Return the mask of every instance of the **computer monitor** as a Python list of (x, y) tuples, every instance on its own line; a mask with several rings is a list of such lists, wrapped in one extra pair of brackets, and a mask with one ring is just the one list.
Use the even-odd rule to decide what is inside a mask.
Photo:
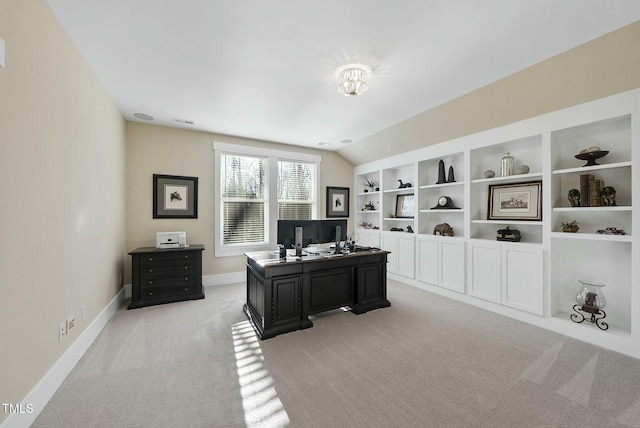
[[(347, 238), (347, 222), (346, 218), (341, 220), (320, 220), (319, 233), (319, 241), (323, 243), (334, 243), (338, 241), (345, 241)], [(339, 234), (337, 236), (337, 229), (338, 225), (340, 228)]]
[(302, 227), (303, 231), (302, 236), (302, 246), (303, 248), (313, 244), (319, 243), (319, 225), (317, 220), (278, 220), (277, 243), (284, 245), (288, 249), (294, 248), (295, 240), (295, 231), (296, 227)]

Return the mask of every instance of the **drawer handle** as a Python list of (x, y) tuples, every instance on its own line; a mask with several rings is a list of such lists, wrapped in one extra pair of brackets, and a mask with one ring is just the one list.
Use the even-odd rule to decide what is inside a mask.
[(186, 271), (188, 269), (188, 265), (185, 265), (184, 268)]
[(148, 283), (149, 285), (153, 284), (153, 282), (151, 279)]
[(149, 261), (153, 261), (153, 257), (149, 257)]
[(184, 256), (186, 260), (187, 259), (190, 257), (187, 255)]
[(187, 287), (186, 286), (184, 290), (187, 291), (190, 289)]
[(152, 296), (153, 294), (153, 292), (149, 292), (149, 296)]
[(187, 277), (185, 277), (185, 281), (186, 281), (190, 278)]
[(153, 271), (153, 269), (149, 269), (149, 272), (152, 273)]

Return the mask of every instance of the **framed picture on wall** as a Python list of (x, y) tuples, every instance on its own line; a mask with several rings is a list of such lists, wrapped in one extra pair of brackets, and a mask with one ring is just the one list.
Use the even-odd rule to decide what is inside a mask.
[(496, 185), (489, 185), (488, 215), (487, 220), (523, 220), (538, 221), (542, 220), (542, 181), (533, 181), (531, 182), (515, 183)]
[(197, 218), (198, 177), (191, 177), (167, 175), (153, 174), (153, 218)]
[(326, 218), (349, 217), (349, 188), (339, 187), (326, 187)]

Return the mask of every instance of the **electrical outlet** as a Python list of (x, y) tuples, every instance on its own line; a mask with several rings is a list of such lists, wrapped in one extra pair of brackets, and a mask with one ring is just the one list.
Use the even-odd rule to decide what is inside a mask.
[(83, 305), (81, 308), (81, 321), (85, 321), (87, 317), (87, 305)]
[(67, 334), (67, 326), (66, 322), (64, 322), (59, 325), (58, 333), (59, 331), (59, 342), (63, 341)]
[(67, 318), (66, 325), (67, 334), (69, 334), (71, 330), (75, 327), (76, 320), (74, 315), (72, 315)]

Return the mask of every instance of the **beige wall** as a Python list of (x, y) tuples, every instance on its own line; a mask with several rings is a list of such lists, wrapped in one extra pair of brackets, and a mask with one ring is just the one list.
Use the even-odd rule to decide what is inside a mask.
[[(0, 69), (0, 181), (2, 185), (0, 208), (0, 235), (2, 239), (0, 265), (0, 403), (19, 403), (120, 290), (118, 282), (124, 259), (124, 120), (46, 4), (43, 0), (1, 0), (0, 5), (0, 35), (5, 41), (6, 56), (5, 67)], [(77, 316), (77, 325), (64, 342), (58, 343), (57, 326), (71, 315)], [(81, 305), (88, 305), (88, 320), (80, 322)], [(0, 411), (0, 424), (6, 417), (4, 411)]]
[(355, 165), (359, 165), (400, 153), (475, 133), (578, 104), (640, 87), (640, 20), (632, 24), (558, 55), (512, 75), (418, 115), (341, 149), (339, 153)]
[[(202, 243), (206, 246), (203, 255), (203, 275), (210, 275), (240, 272), (244, 270), (244, 256), (214, 258), (214, 153), (211, 146), (214, 141), (320, 155), (322, 159), (320, 175), (321, 218), (325, 217), (325, 200), (326, 186), (351, 187), (353, 180), (353, 166), (334, 152), (315, 150), (240, 138), (166, 127), (127, 121), (126, 130), (127, 187), (126, 208), (126, 249), (130, 251), (141, 246), (155, 246), (155, 233), (165, 231), (186, 231), (188, 244)], [(152, 202), (153, 174), (162, 174), (198, 177), (198, 219), (152, 219)], [(130, 282), (130, 258), (126, 260), (126, 281)], [(353, 217), (353, 195), (351, 195), (351, 213)], [(353, 229), (353, 219), (349, 218), (349, 228)]]

